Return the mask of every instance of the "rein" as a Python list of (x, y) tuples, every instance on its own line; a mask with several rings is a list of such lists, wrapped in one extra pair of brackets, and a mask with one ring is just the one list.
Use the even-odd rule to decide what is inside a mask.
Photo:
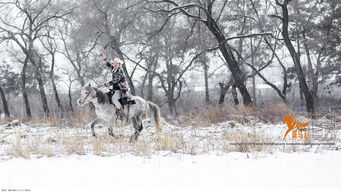
[[(84, 99), (84, 103), (90, 94), (90, 90)], [(91, 100), (97, 97), (96, 94), (93, 96), (92, 96)]]

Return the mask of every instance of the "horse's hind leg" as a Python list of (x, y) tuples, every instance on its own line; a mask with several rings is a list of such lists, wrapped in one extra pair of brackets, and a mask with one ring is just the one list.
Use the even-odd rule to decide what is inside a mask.
[(138, 138), (140, 133), (143, 129), (142, 121), (140, 116), (136, 116), (132, 118), (133, 121), (133, 125), (135, 129), (135, 133), (132, 135), (131, 136), (129, 141), (130, 143), (135, 142), (136, 142)]
[(116, 139), (120, 138), (119, 137), (113, 134), (113, 127), (116, 122), (114, 119), (114, 118), (110, 120), (108, 126), (108, 134)]

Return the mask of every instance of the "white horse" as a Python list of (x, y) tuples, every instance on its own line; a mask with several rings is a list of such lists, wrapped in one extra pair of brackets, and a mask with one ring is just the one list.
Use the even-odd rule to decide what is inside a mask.
[[(96, 134), (94, 128), (95, 124), (102, 120), (108, 123), (108, 134), (115, 138), (119, 137), (113, 134), (113, 126), (115, 126), (117, 118), (115, 105), (110, 104), (108, 95), (95, 87), (92, 86), (91, 83), (87, 83), (83, 88), (82, 86), (81, 95), (77, 101), (78, 106), (83, 106), (89, 103), (93, 103), (95, 107), (95, 111), (97, 118), (91, 123), (91, 127), (92, 135), (96, 138)], [(155, 104), (140, 97), (136, 96), (132, 96), (131, 99), (135, 100), (135, 104), (129, 105), (131, 106), (125, 105), (124, 108), (124, 116), (133, 122), (133, 125), (135, 129), (135, 133), (131, 136), (129, 142), (136, 142), (140, 133), (143, 130), (142, 119), (148, 116), (154, 120), (157, 132), (161, 132), (160, 115), (160, 111), (159, 107)]]

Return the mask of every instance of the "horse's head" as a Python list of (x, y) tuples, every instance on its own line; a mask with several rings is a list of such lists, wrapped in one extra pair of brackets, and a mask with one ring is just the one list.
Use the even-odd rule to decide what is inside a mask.
[(78, 100), (77, 99), (77, 104), (80, 106), (84, 106), (86, 104), (90, 103), (96, 96), (96, 90), (95, 90), (96, 88), (91, 85), (91, 82), (89, 82), (87, 83), (83, 86), (81, 90), (81, 94)]

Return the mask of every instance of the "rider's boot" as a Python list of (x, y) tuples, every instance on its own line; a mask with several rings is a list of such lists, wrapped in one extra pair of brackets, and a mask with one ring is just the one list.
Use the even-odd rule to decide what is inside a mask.
[(124, 110), (122, 106), (120, 109), (116, 109), (116, 115), (119, 119), (123, 119), (124, 115)]

